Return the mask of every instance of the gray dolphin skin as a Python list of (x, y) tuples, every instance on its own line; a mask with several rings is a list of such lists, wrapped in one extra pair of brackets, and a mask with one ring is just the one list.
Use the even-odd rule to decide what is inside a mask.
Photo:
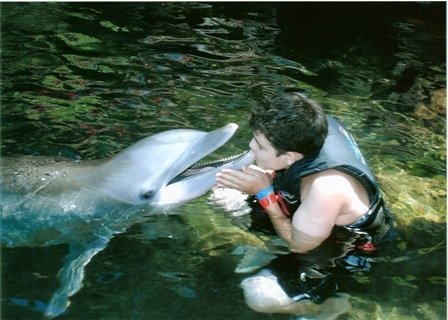
[(142, 220), (145, 215), (158, 214), (205, 194), (214, 186), (216, 172), (226, 167), (237, 169), (252, 163), (253, 158), (250, 152), (204, 165), (194, 164), (216, 150), (230, 139), (238, 128), (236, 124), (231, 123), (223, 127), (210, 132), (205, 132), (192, 129), (177, 129), (158, 133), (143, 139), (125, 149), (109, 160), (98, 160), (82, 161), (58, 160), (37, 156), (5, 157), (1, 159), (1, 186), (0, 190), (1, 224), (1, 239), (3, 247), (16, 247), (23, 246), (32, 247), (68, 244), (68, 253), (58, 274), (60, 286), (51, 298), (45, 315), (51, 318), (64, 313), (69, 305), (69, 297), (80, 290), (84, 276), (84, 269), (94, 255), (104, 249), (111, 238), (116, 234), (124, 232), (129, 226)]

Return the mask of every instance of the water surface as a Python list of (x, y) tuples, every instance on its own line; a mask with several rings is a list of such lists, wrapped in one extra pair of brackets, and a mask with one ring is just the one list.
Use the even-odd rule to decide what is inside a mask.
[[(2, 48), (1, 85), (1, 153), (64, 156), (73, 159), (89, 159), (109, 157), (141, 138), (153, 133), (173, 128), (186, 127), (210, 130), (230, 122), (237, 122), (241, 128), (222, 154), (245, 150), (251, 135), (247, 122), (251, 104), (262, 98), (286, 91), (300, 91), (315, 99), (349, 127), (381, 183), (387, 203), (397, 221), (399, 239), (393, 247), (387, 248), (370, 273), (355, 275), (350, 283), (343, 284), (340, 289), (351, 294), (353, 309), (344, 319), (446, 319), (446, 49), (445, 3), (360, 3), (356, 4), (298, 3), (119, 3), (1, 3)], [(166, 215), (151, 217), (114, 238), (87, 266), (84, 286), (71, 300), (71, 305), (62, 319), (292, 319), (287, 315), (256, 314), (245, 305), (239, 284), (244, 275), (235, 273), (240, 257), (231, 252), (242, 243), (262, 247), (268, 239), (248, 233), (232, 224), (233, 219), (202, 197)], [(2, 319), (40, 319), (46, 304), (58, 285), (56, 276), (67, 248), (63, 245), (45, 248), (2, 249)]]

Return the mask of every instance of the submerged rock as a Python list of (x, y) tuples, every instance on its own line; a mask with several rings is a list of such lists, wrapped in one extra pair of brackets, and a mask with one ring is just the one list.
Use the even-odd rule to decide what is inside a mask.
[(443, 134), (446, 128), (446, 88), (442, 88), (434, 91), (431, 94), (430, 103), (426, 104), (422, 102), (419, 103), (416, 108), (415, 113), (416, 118), (420, 120), (424, 126), (429, 127), (436, 133)]

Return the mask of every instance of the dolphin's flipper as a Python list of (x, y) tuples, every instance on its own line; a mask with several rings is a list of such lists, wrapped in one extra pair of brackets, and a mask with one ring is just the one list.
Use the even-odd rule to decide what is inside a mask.
[(95, 255), (106, 247), (109, 239), (102, 237), (86, 244), (78, 245), (71, 244), (69, 254), (65, 259), (64, 265), (60, 270), (58, 274), (61, 286), (53, 295), (44, 316), (49, 318), (53, 318), (65, 312), (70, 303), (68, 298), (81, 289), (84, 276), (85, 267)]

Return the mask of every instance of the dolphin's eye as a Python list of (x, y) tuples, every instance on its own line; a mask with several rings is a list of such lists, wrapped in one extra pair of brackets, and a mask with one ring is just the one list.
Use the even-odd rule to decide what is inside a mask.
[(150, 199), (154, 196), (154, 191), (152, 190), (150, 190), (146, 192), (141, 195), (141, 198), (145, 200), (149, 200)]

